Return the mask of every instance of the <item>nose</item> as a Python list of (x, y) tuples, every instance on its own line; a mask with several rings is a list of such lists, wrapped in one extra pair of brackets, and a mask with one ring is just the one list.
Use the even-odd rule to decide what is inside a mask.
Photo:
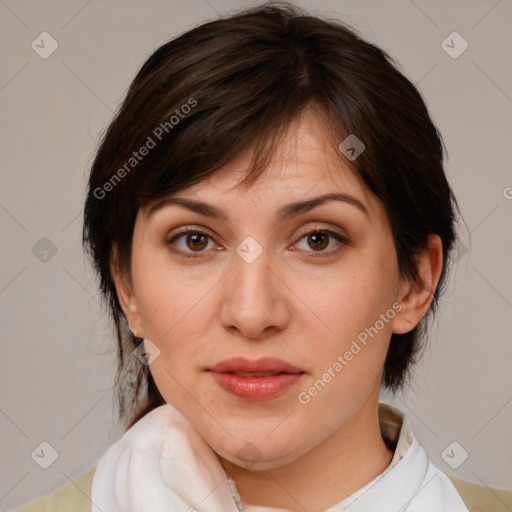
[(289, 323), (290, 317), (288, 294), (291, 293), (284, 283), (284, 275), (281, 275), (276, 265), (272, 265), (271, 256), (265, 249), (255, 260), (245, 259), (238, 254), (234, 254), (232, 267), (225, 277), (222, 300), (221, 313), (221, 323), (227, 329), (237, 333), (242, 337), (253, 340), (262, 340), (274, 335), (285, 327)]

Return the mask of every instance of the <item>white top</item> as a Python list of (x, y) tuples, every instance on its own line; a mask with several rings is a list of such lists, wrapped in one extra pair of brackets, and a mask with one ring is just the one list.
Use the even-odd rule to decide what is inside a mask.
[[(168, 403), (153, 410), (131, 427), (102, 457), (95, 472), (92, 489), (92, 512), (284, 512), (280, 509), (243, 504), (237, 491), (235, 481), (227, 476), (216, 455), (190, 423)], [(409, 421), (400, 410), (382, 402), (379, 406), (379, 422), (382, 435), (388, 446), (396, 446), (391, 463), (382, 473), (360, 489), (324, 512), (468, 512), (452, 483), (429, 459), (424, 449), (414, 436)]]

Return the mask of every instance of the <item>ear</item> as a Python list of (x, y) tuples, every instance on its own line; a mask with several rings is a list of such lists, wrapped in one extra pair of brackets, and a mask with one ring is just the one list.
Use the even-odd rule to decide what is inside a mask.
[(140, 324), (140, 320), (136, 298), (133, 292), (133, 286), (130, 277), (125, 275), (120, 269), (118, 248), (117, 244), (113, 244), (110, 268), (111, 275), (115, 285), (118, 299), (122, 308), (129, 325), (140, 337), (140, 333), (141, 329)]
[(402, 308), (395, 316), (392, 323), (393, 333), (398, 334), (404, 334), (414, 329), (421, 320), (427, 313), (431, 304), (441, 274), (443, 263), (442, 243), (440, 237), (436, 234), (430, 234), (428, 240), (428, 245), (417, 257), (417, 262), (419, 277), (413, 281), (403, 281), (400, 287), (399, 300)]

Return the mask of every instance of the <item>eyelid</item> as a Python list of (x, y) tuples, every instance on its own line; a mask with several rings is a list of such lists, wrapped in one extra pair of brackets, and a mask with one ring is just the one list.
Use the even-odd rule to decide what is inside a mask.
[(318, 225), (311, 227), (307, 227), (302, 229), (297, 233), (296, 237), (301, 238), (305, 235), (317, 232), (322, 232), (338, 236), (339, 237), (348, 241), (348, 236), (338, 232), (331, 224), (327, 223), (318, 223)]
[(184, 234), (188, 234), (190, 232), (206, 235), (213, 239), (214, 238), (210, 230), (201, 226), (193, 225), (183, 225), (179, 227), (172, 230), (166, 236), (167, 243), (171, 241), (175, 238)]
[[(207, 235), (214, 239), (215, 237), (209, 229), (198, 225), (182, 225), (172, 230), (166, 237), (167, 241), (171, 240), (175, 237), (183, 234), (189, 231)], [(328, 232), (335, 234), (343, 238), (347, 238), (347, 236), (335, 231), (338, 228), (329, 223), (319, 221), (315, 227), (305, 227), (299, 230), (295, 237), (301, 237), (316, 230)], [(312, 222), (307, 223), (311, 224)]]

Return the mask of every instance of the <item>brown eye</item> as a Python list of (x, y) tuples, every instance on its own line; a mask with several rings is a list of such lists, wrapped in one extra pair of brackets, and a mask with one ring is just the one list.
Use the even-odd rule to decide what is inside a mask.
[(201, 233), (194, 233), (192, 234), (187, 234), (186, 239), (186, 243), (187, 247), (194, 251), (198, 250), (199, 251), (203, 249), (207, 246), (208, 242), (208, 236)]
[(188, 229), (190, 230), (185, 230), (177, 234), (167, 241), (167, 245), (171, 247), (172, 251), (184, 257), (202, 256), (203, 254), (207, 254), (208, 243), (210, 242), (214, 245), (211, 237), (205, 232)]
[(328, 246), (329, 242), (329, 236), (325, 233), (317, 232), (319, 233), (313, 233), (308, 236), (308, 245), (315, 250), (323, 250)]
[[(300, 250), (311, 253), (318, 253), (319, 256), (325, 255), (326, 256), (333, 254), (344, 246), (348, 244), (348, 239), (341, 235), (329, 229), (313, 229), (302, 234), (297, 245)], [(332, 245), (335, 246), (328, 249), (326, 249)], [(299, 246), (304, 242), (303, 247)]]

